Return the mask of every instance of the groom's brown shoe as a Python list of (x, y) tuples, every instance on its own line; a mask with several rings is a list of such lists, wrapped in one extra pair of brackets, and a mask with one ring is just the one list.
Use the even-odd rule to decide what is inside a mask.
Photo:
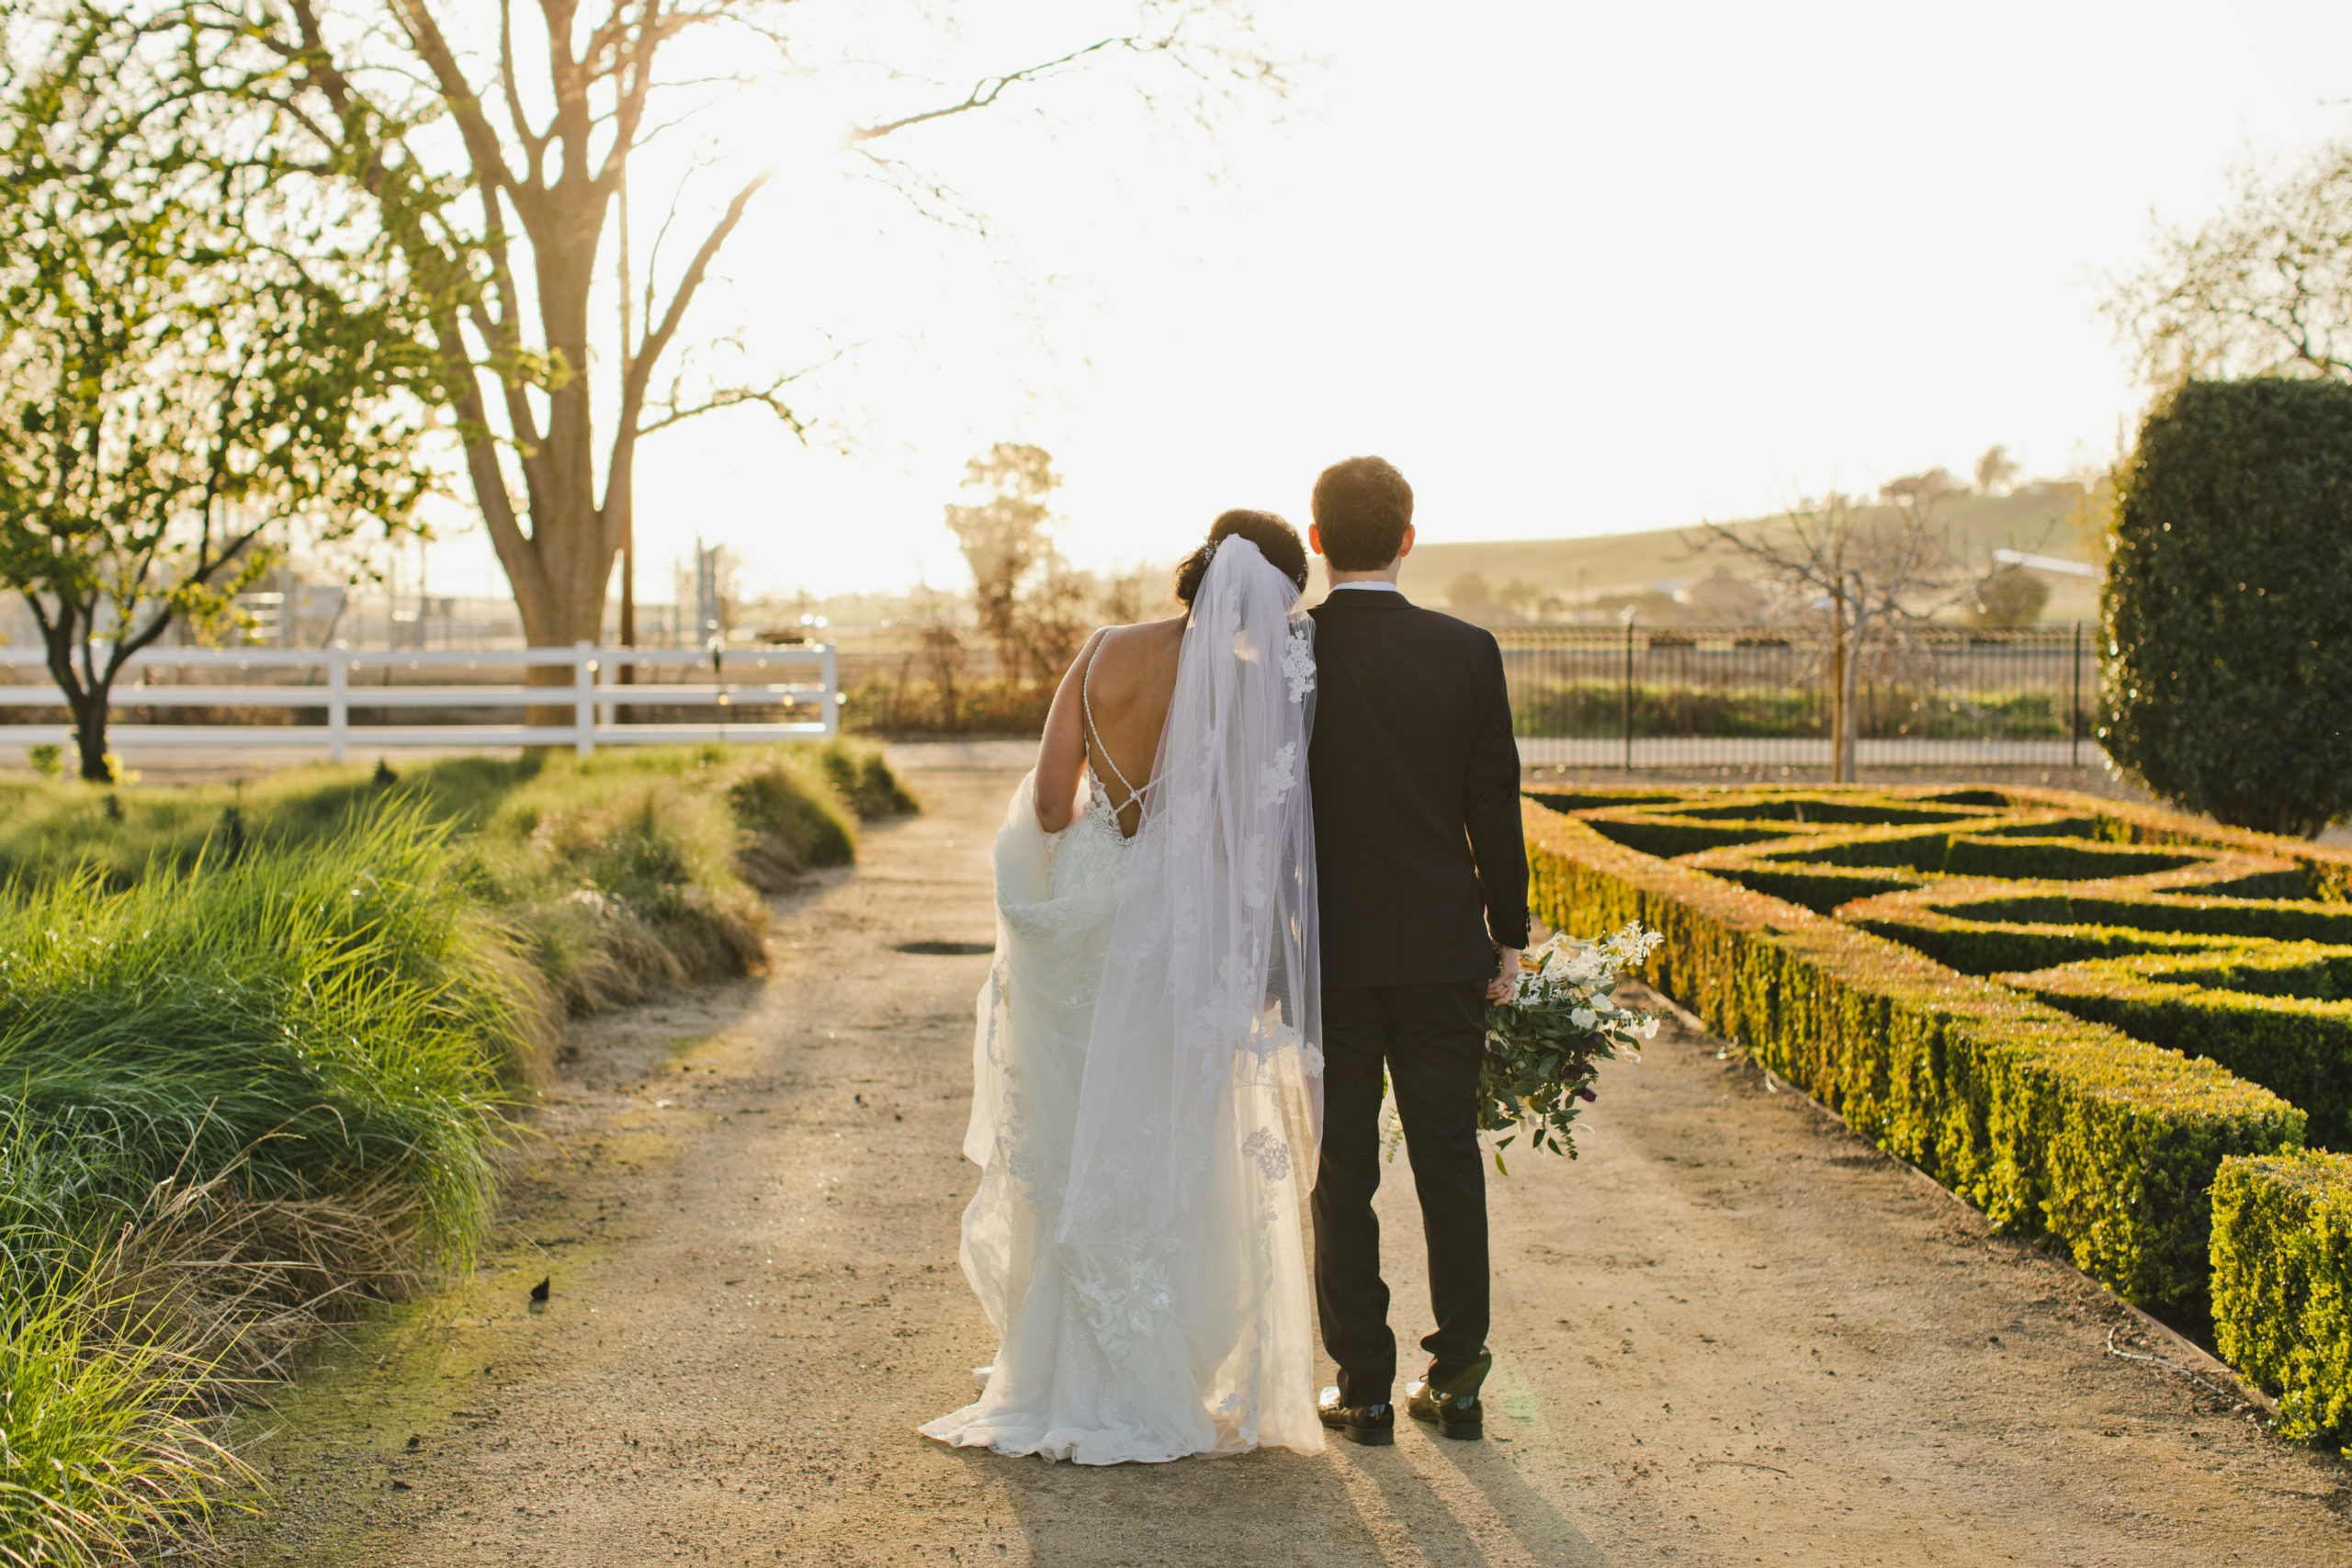
[(1491, 1352), (1482, 1352), (1473, 1362), (1452, 1367), (1434, 1362), (1424, 1379), (1408, 1384), (1408, 1412), (1416, 1419), (1435, 1424), (1442, 1438), (1473, 1441), (1483, 1437), (1483, 1410), (1477, 1393), (1492, 1364)]
[(1383, 1446), (1394, 1443), (1395, 1407), (1387, 1403), (1359, 1405), (1340, 1404), (1340, 1393), (1337, 1385), (1324, 1388), (1318, 1404), (1318, 1416), (1323, 1425), (1353, 1443), (1369, 1446)]

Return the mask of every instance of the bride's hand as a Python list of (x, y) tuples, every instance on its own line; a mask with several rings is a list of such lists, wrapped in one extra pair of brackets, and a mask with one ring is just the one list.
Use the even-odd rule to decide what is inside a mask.
[(1498, 1004), (1510, 1001), (1515, 993), (1521, 971), (1521, 950), (1504, 948), (1498, 950), (1498, 971), (1487, 987), (1487, 998), (1490, 1003)]

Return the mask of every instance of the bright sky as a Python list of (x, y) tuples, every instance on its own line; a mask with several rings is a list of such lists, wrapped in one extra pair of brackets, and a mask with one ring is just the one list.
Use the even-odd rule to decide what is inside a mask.
[[(1087, 567), (1174, 558), (1225, 506), (1272, 507), (1304, 525), (1315, 471), (1342, 455), (1382, 452), (1415, 482), (1424, 538), (1556, 537), (1755, 514), (1833, 484), (1853, 491), (1939, 462), (1960, 471), (1997, 441), (2037, 474), (2105, 458), (2144, 396), (2098, 308), (2105, 278), (2147, 255), (2152, 216), (2190, 223), (2211, 211), (2247, 160), (2288, 158), (2352, 123), (2352, 7), (2311, 3), (1620, 6), (1536, 0), (1259, 0), (1262, 36), (1273, 51), (1320, 56), (1289, 100), (1244, 99), (1207, 139), (1154, 118), (1105, 79), (1025, 90), (1013, 111), (941, 123), (895, 150), (944, 174), (989, 224), (984, 239), (931, 222), (849, 173), (825, 130), (855, 109), (784, 85), (726, 120), (727, 153), (786, 165), (697, 310), (706, 334), (742, 326), (753, 356), (801, 363), (823, 331), (857, 348), (807, 385), (820, 439), (804, 450), (763, 413), (724, 414), (653, 438), (639, 460), (640, 597), (669, 597), (669, 561), (701, 537), (739, 550), (749, 588), (821, 592), (967, 581), (940, 516), (971, 453), (1010, 438), (1049, 448), (1066, 477), (1064, 547)], [(433, 547), (435, 592), (501, 592), (479, 533)], [(1036, 0), (1001, 52), (976, 25), (973, 57), (1010, 62), (1049, 31)]]

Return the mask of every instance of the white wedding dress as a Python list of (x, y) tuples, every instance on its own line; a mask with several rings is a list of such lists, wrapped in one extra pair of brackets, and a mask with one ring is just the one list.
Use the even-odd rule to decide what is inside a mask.
[(1301, 1210), (1319, 1129), (1321, 1061), (1311, 829), (1305, 761), (1314, 681), (1310, 626), (1295, 587), (1246, 540), (1227, 538), (1215, 556), (1183, 640), (1177, 685), (1137, 834), (1123, 838), (1110, 794), (1089, 762), (1084, 806), (1068, 829), (1049, 836), (1036, 821), (1034, 772), (1016, 789), (993, 849), (999, 929), (995, 962), (978, 1000), (973, 1111), (964, 1147), (983, 1173), (964, 1220), (961, 1262), (1001, 1340), (978, 1400), (921, 1428), (950, 1444), (1093, 1464), (1173, 1460), (1272, 1445), (1320, 1451)]

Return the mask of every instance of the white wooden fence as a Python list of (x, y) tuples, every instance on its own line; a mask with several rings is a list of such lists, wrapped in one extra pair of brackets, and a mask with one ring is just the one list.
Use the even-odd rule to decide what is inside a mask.
[[(324, 709), (325, 724), (109, 725), (109, 741), (121, 751), (183, 748), (323, 746), (332, 761), (343, 761), (348, 746), (448, 748), (569, 745), (584, 756), (600, 745), (831, 738), (839, 729), (836, 651), (832, 644), (720, 651), (602, 648), (583, 642), (570, 648), (483, 651), (251, 649), (150, 649), (131, 657), (112, 692), (112, 706)], [(351, 725), (352, 708), (504, 709), (569, 706), (571, 724)], [(549, 667), (570, 667), (568, 685), (390, 683), (394, 672)], [(323, 671), (323, 683), (155, 683), (147, 677), (158, 671), (201, 671), (211, 680), (228, 671)], [(0, 725), (0, 745), (71, 743), (71, 724)], [(26, 685), (0, 682), (0, 706), (62, 705), (63, 694), (46, 678)], [(621, 710), (634, 706), (705, 707), (717, 710), (708, 722), (659, 723), (621, 719)], [(708, 682), (623, 684), (616, 679), (625, 664), (641, 671), (704, 667), (711, 671)], [(730, 708), (812, 705), (814, 716), (797, 721), (729, 722)], [(40, 649), (0, 648), (0, 671), (47, 670)], [(778, 679), (768, 672), (797, 672), (798, 679)]]

